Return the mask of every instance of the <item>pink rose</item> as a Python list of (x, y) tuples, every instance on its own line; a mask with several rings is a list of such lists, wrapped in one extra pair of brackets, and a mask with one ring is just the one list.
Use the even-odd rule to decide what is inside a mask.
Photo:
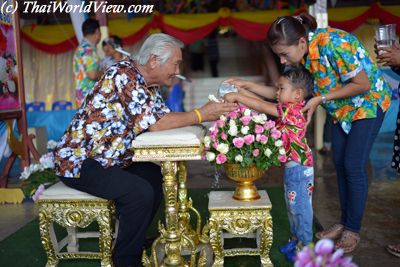
[(281, 137), (281, 133), (278, 129), (277, 131), (275, 128), (271, 130), (271, 137), (275, 139), (276, 140)]
[(252, 119), (252, 117), (248, 116), (244, 116), (240, 119), (243, 124), (243, 125), (247, 126)]
[(279, 161), (283, 163), (284, 163), (288, 160), (287, 159), (286, 155), (279, 155), (278, 158)]
[(254, 149), (252, 153), (254, 157), (257, 157), (258, 156), (260, 152), (259, 153), (259, 149)]
[(243, 138), (239, 137), (238, 138), (234, 138), (233, 141), (233, 143), (235, 147), (240, 149), (241, 148), (243, 147), (244, 142), (245, 142)]
[(255, 132), (256, 134), (260, 134), (264, 132), (264, 128), (260, 125), (256, 125), (255, 128)]
[(225, 121), (223, 120), (217, 120), (216, 122), (218, 127), (223, 127), (225, 125)]
[[(257, 135), (256, 140), (261, 143), (264, 144), (266, 144), (268, 141), (268, 137), (264, 135)], [(258, 140), (257, 138), (258, 136)]]
[(227, 158), (225, 154), (220, 153), (220, 154), (217, 155), (216, 159), (216, 163), (218, 164), (222, 164), (226, 162)]
[(253, 143), (255, 139), (254, 135), (247, 135), (243, 137), (244, 141), (247, 145), (249, 145)]
[(247, 108), (245, 106), (241, 106), (237, 109), (239, 109), (239, 112), (244, 113), (244, 112)]
[(218, 148), (216, 147), (220, 144), (218, 142), (214, 142), (212, 145), (213, 148), (216, 149)]
[(233, 112), (229, 112), (227, 115), (227, 118), (230, 119), (236, 119), (238, 116), (238, 112), (236, 111), (231, 111)]
[(271, 120), (269, 120), (264, 123), (264, 128), (267, 129), (267, 130), (272, 128), (275, 127), (275, 122)]
[(223, 140), (227, 140), (228, 137), (226, 133), (222, 132), (221, 135), (221, 139)]

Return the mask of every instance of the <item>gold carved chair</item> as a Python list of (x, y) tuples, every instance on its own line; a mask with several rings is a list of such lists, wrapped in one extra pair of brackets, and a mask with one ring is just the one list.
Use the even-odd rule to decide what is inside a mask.
[[(45, 190), (38, 201), (39, 211), (39, 226), (42, 244), (47, 255), (47, 260), (46, 267), (53, 267), (57, 266), (60, 259), (76, 259), (80, 258), (101, 260), (101, 267), (113, 267), (111, 256), (113, 233), (113, 220), (115, 213), (115, 208), (112, 201), (106, 200), (68, 187), (61, 182), (59, 182)], [(99, 238), (99, 250), (95, 252), (79, 250), (79, 238)], [(67, 232), (67, 236), (60, 240), (57, 239), (54, 229), (54, 222), (66, 228)], [(79, 232), (77, 228), (84, 228), (90, 225), (93, 221), (97, 221), (99, 228), (99, 232)], [(66, 245), (66, 251), (61, 251)]]

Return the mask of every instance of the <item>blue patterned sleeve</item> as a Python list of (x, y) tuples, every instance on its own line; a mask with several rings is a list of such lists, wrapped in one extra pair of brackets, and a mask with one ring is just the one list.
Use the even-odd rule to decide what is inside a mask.
[(331, 35), (330, 49), (332, 52), (329, 59), (332, 65), (340, 77), (341, 81), (345, 82), (354, 77), (363, 69), (362, 65), (360, 62), (359, 54), (357, 50), (361, 45), (357, 38), (350, 34), (341, 31), (338, 33)]

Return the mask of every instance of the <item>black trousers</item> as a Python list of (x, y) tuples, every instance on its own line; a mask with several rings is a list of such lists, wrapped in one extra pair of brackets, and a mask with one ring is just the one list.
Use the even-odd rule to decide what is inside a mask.
[(79, 179), (60, 177), (61, 181), (68, 186), (101, 198), (114, 200), (116, 205), (116, 210), (119, 221), (119, 229), (116, 244), (113, 253), (113, 258), (114, 264), (118, 267), (135, 267), (140, 265), (143, 246), (146, 231), (160, 205), (162, 198), (162, 176), (160, 167), (152, 163), (134, 163), (129, 167), (122, 169), (115, 166), (108, 168), (104, 168), (96, 161), (92, 159), (86, 159), (83, 163), (81, 170), (81, 175)]

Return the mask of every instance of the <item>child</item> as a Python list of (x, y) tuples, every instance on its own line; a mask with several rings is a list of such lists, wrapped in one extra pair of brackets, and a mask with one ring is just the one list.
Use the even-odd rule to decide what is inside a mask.
[(312, 152), (308, 145), (305, 137), (306, 129), (306, 120), (301, 111), (300, 111), (305, 104), (305, 99), (311, 95), (313, 86), (313, 79), (310, 73), (301, 66), (288, 68), (278, 80), (278, 85), (277, 98), (278, 104), (264, 101), (256, 97), (252, 96), (242, 89), (237, 93), (229, 93), (224, 96), (225, 101), (230, 102), (239, 102), (257, 111), (277, 117), (276, 126), (282, 133), (282, 138), (286, 152), (287, 160), (285, 164), (284, 182), (285, 198), (290, 226), (291, 238), (288, 243), (280, 247), (280, 251), (285, 254), (287, 259), (293, 263), (296, 252), (296, 245), (304, 246), (309, 244), (312, 240), (313, 232), (312, 233), (313, 212), (312, 208), (313, 176), (313, 163)]

